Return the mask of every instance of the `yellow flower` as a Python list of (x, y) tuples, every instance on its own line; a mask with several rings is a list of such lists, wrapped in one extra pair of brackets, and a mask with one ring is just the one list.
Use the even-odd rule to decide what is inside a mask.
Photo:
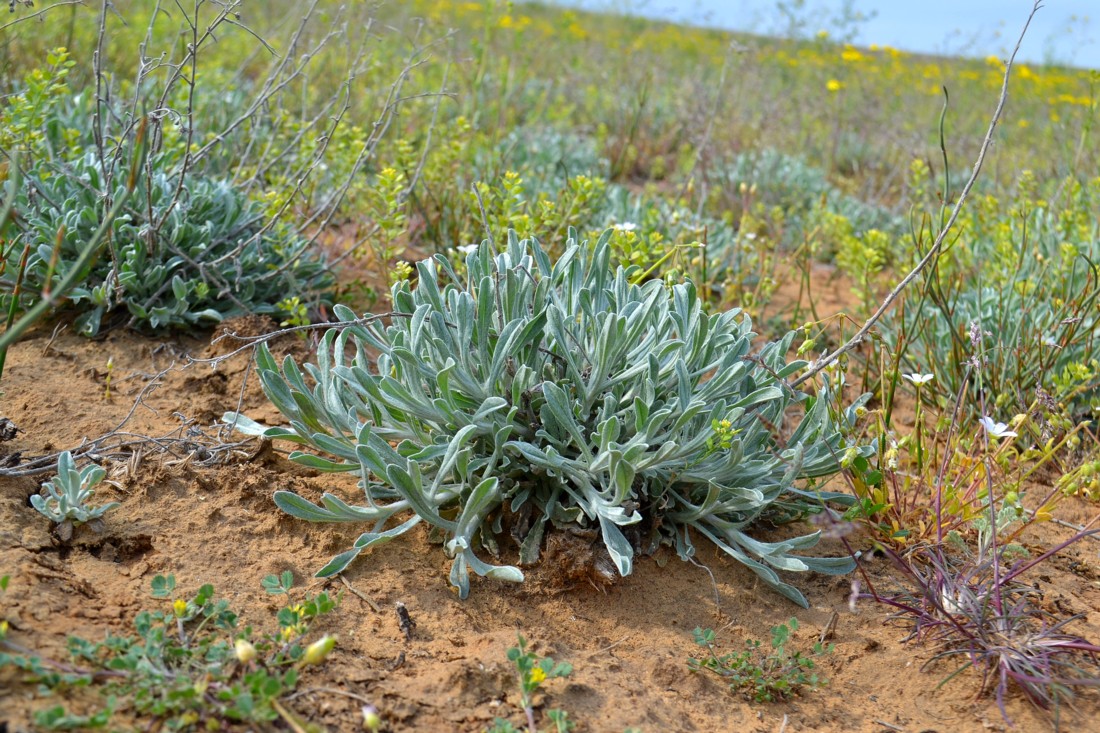
[(839, 81), (835, 79), (829, 79), (826, 84), (826, 89), (830, 92), (834, 93), (839, 91), (843, 88), (843, 84)]
[(546, 674), (544, 670), (540, 667), (535, 667), (530, 674), (530, 681), (535, 684), (539, 684), (546, 679)]
[(182, 599), (178, 599), (173, 602), (173, 610), (177, 618), (183, 618), (186, 614), (188, 605), (186, 601)]

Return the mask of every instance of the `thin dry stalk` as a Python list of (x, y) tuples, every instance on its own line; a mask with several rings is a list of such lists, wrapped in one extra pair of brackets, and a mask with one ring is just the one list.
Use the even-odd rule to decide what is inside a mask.
[(938, 233), (931, 248), (920, 261), (893, 289), (875, 312), (848, 341), (828, 355), (822, 355), (812, 367), (790, 383), (790, 387), (795, 387), (813, 378), (840, 357), (860, 345), (887, 310), (891, 308), (903, 291), (932, 264), (937, 260), (943, 243), (953, 227), (973, 187), (980, 175), (987, 154), (992, 144), (993, 136), (1007, 100), (1011, 70), (1015, 59), (1031, 21), (1042, 6), (1041, 0), (1036, 0), (1005, 67), (1001, 91), (986, 134), (980, 148), (970, 176), (963, 188), (947, 220)]

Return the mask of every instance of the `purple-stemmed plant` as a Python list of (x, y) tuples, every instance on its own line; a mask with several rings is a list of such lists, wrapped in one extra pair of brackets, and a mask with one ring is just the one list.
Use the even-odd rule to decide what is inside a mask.
[[(927, 540), (903, 550), (887, 544), (879, 547), (905, 578), (907, 588), (897, 593), (878, 593), (861, 565), (860, 570), (868, 592), (861, 595), (895, 609), (892, 617), (912, 625), (908, 639), (932, 645), (937, 650), (924, 666), (943, 660), (958, 660), (961, 664), (943, 680), (942, 685), (968, 669), (974, 669), (982, 678), (981, 692), (992, 692), (1004, 719), (1011, 724), (1005, 700), (1013, 686), (1030, 702), (1057, 715), (1061, 703), (1071, 703), (1076, 688), (1100, 686), (1100, 647), (1067, 629), (1079, 616), (1059, 618), (1042, 606), (1043, 594), (1036, 586), (1026, 584), (1019, 578), (1082, 539), (1100, 534), (1100, 528), (1093, 528), (1100, 514), (1064, 541), (1035, 556), (1021, 559), (1021, 548), (1011, 542), (1028, 526), (1038, 521), (1038, 513), (1018, 512), (1006, 504), (999, 511), (993, 470), (994, 442), (1016, 440), (1018, 433), (988, 417), (981, 418), (979, 439), (984, 448), (979, 463), (986, 488), (976, 536), (945, 527), (944, 504), (940, 499), (950, 457), (946, 454), (934, 480), (937, 495), (933, 503), (937, 532)], [(981, 394), (983, 333), (975, 326), (970, 333), (975, 355), (971, 360), (971, 372)], [(960, 429), (957, 401), (948, 435)], [(1046, 508), (1058, 491), (1057, 487), (1042, 500)], [(961, 389), (956, 400), (962, 401), (964, 393)], [(985, 415), (985, 403), (981, 400), (981, 413)]]

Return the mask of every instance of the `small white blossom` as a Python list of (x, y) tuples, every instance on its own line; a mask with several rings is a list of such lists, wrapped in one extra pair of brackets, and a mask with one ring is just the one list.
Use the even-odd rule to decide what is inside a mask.
[(902, 376), (917, 387), (921, 386), (933, 380), (935, 375), (931, 373), (924, 374), (916, 373), (911, 374), (903, 374)]
[(366, 705), (361, 708), (362, 718), (362, 726), (364, 730), (373, 731), (377, 731), (381, 729), (382, 721), (377, 709), (371, 705)]
[(1004, 423), (998, 422), (987, 416), (982, 416), (979, 421), (985, 430), (991, 437), (998, 438), (1010, 438), (1017, 437), (1017, 433), (1008, 429), (1008, 425)]
[(478, 250), (479, 244), (468, 244), (466, 245), (461, 245), (457, 247), (458, 251), (464, 254), (469, 254), (474, 252)]
[(622, 223), (616, 224), (612, 227), (618, 231), (629, 232), (634, 232), (637, 228), (637, 224), (630, 222), (624, 222)]

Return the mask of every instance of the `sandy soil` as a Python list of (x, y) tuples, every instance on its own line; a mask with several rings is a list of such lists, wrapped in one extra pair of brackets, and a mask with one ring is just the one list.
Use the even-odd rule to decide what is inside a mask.
[[(260, 588), (261, 577), (289, 569), (313, 590), (345, 591), (341, 608), (319, 627), (341, 638), (329, 662), (305, 680), (304, 689), (337, 688), (371, 699), (394, 731), (483, 731), (497, 715), (521, 724), (518, 692), (504, 653), (521, 631), (538, 653), (573, 663), (573, 675), (548, 683), (538, 709), (564, 708), (582, 731), (620, 732), (633, 725), (645, 731), (974, 731), (1007, 729), (993, 701), (975, 695), (980, 681), (965, 673), (940, 689), (938, 685), (954, 668), (940, 664), (923, 668), (935, 650), (901, 643), (907, 629), (888, 622), (886, 610), (866, 602), (849, 611), (850, 578), (815, 576), (797, 579), (812, 607), (802, 611), (755, 582), (754, 575), (700, 542), (700, 562), (714, 574), (672, 556), (639, 560), (633, 575), (603, 590), (561, 572), (576, 547), (564, 544), (519, 587), (476, 578), (469, 600), (459, 600), (447, 581), (449, 562), (423, 529), (361, 556), (344, 575), (348, 584), (316, 581), (310, 575), (360, 534), (360, 527), (312, 525), (285, 516), (271, 501), (273, 490), (289, 488), (314, 497), (329, 489), (355, 497), (354, 482), (304, 469), (285, 460), (285, 446), (243, 445), (222, 464), (203, 466), (201, 445), (217, 418), (242, 400), (243, 412), (261, 421), (280, 422), (251, 375), (242, 393), (248, 355), (237, 356), (216, 367), (185, 364), (185, 353), (205, 358), (230, 351), (225, 342), (210, 346), (210, 337), (155, 339), (117, 331), (96, 342), (45, 328), (28, 336), (10, 353), (0, 410), (22, 430), (0, 453), (21, 452), (23, 461), (103, 435), (134, 411), (125, 429), (132, 434), (194, 438), (191, 447), (174, 440), (172, 454), (105, 462), (117, 487), (104, 485), (97, 499), (120, 501), (100, 535), (83, 529), (66, 548), (51, 535), (49, 523), (28, 505), (28, 498), (48, 476), (0, 479), (0, 572), (13, 576), (1, 612), (20, 643), (60, 656), (67, 633), (93, 638), (128, 629), (137, 611), (157, 606), (147, 591), (153, 575), (173, 573), (184, 591), (210, 582), (254, 626), (270, 628), (277, 602)], [(745, 638), (768, 639), (770, 627), (794, 615), (802, 622), (796, 640), (806, 650), (835, 616), (834, 652), (821, 663), (828, 685), (783, 703), (750, 704), (713, 677), (689, 671), (685, 659), (696, 652), (691, 633), (695, 626), (716, 628), (724, 649), (739, 648)], [(1072, 628), (1089, 638), (1100, 638), (1096, 544), (1073, 547), (1033, 579), (1060, 610), (1085, 616)], [(293, 699), (294, 711), (333, 730), (357, 730), (358, 702), (318, 690)], [(0, 731), (25, 731), (31, 711), (50, 704), (10, 672), (0, 674)], [(1097, 699), (1085, 696), (1075, 712), (1063, 710), (1065, 730), (1099, 730)], [(1015, 695), (1007, 706), (1020, 732), (1050, 729), (1050, 723)], [(417, 624), (411, 639), (404, 639), (394, 607), (404, 602)], [(890, 588), (893, 572), (879, 559), (866, 566), (877, 585)], [(1093, 507), (1066, 501), (1060, 509), (1065, 520), (1083, 522)], [(276, 343), (275, 350), (308, 353), (308, 342), (289, 338)], [(265, 324), (252, 320), (232, 324), (239, 332), (262, 332)], [(110, 397), (105, 388), (107, 359), (113, 359)], [(839, 546), (824, 544), (822, 553), (841, 552)]]

